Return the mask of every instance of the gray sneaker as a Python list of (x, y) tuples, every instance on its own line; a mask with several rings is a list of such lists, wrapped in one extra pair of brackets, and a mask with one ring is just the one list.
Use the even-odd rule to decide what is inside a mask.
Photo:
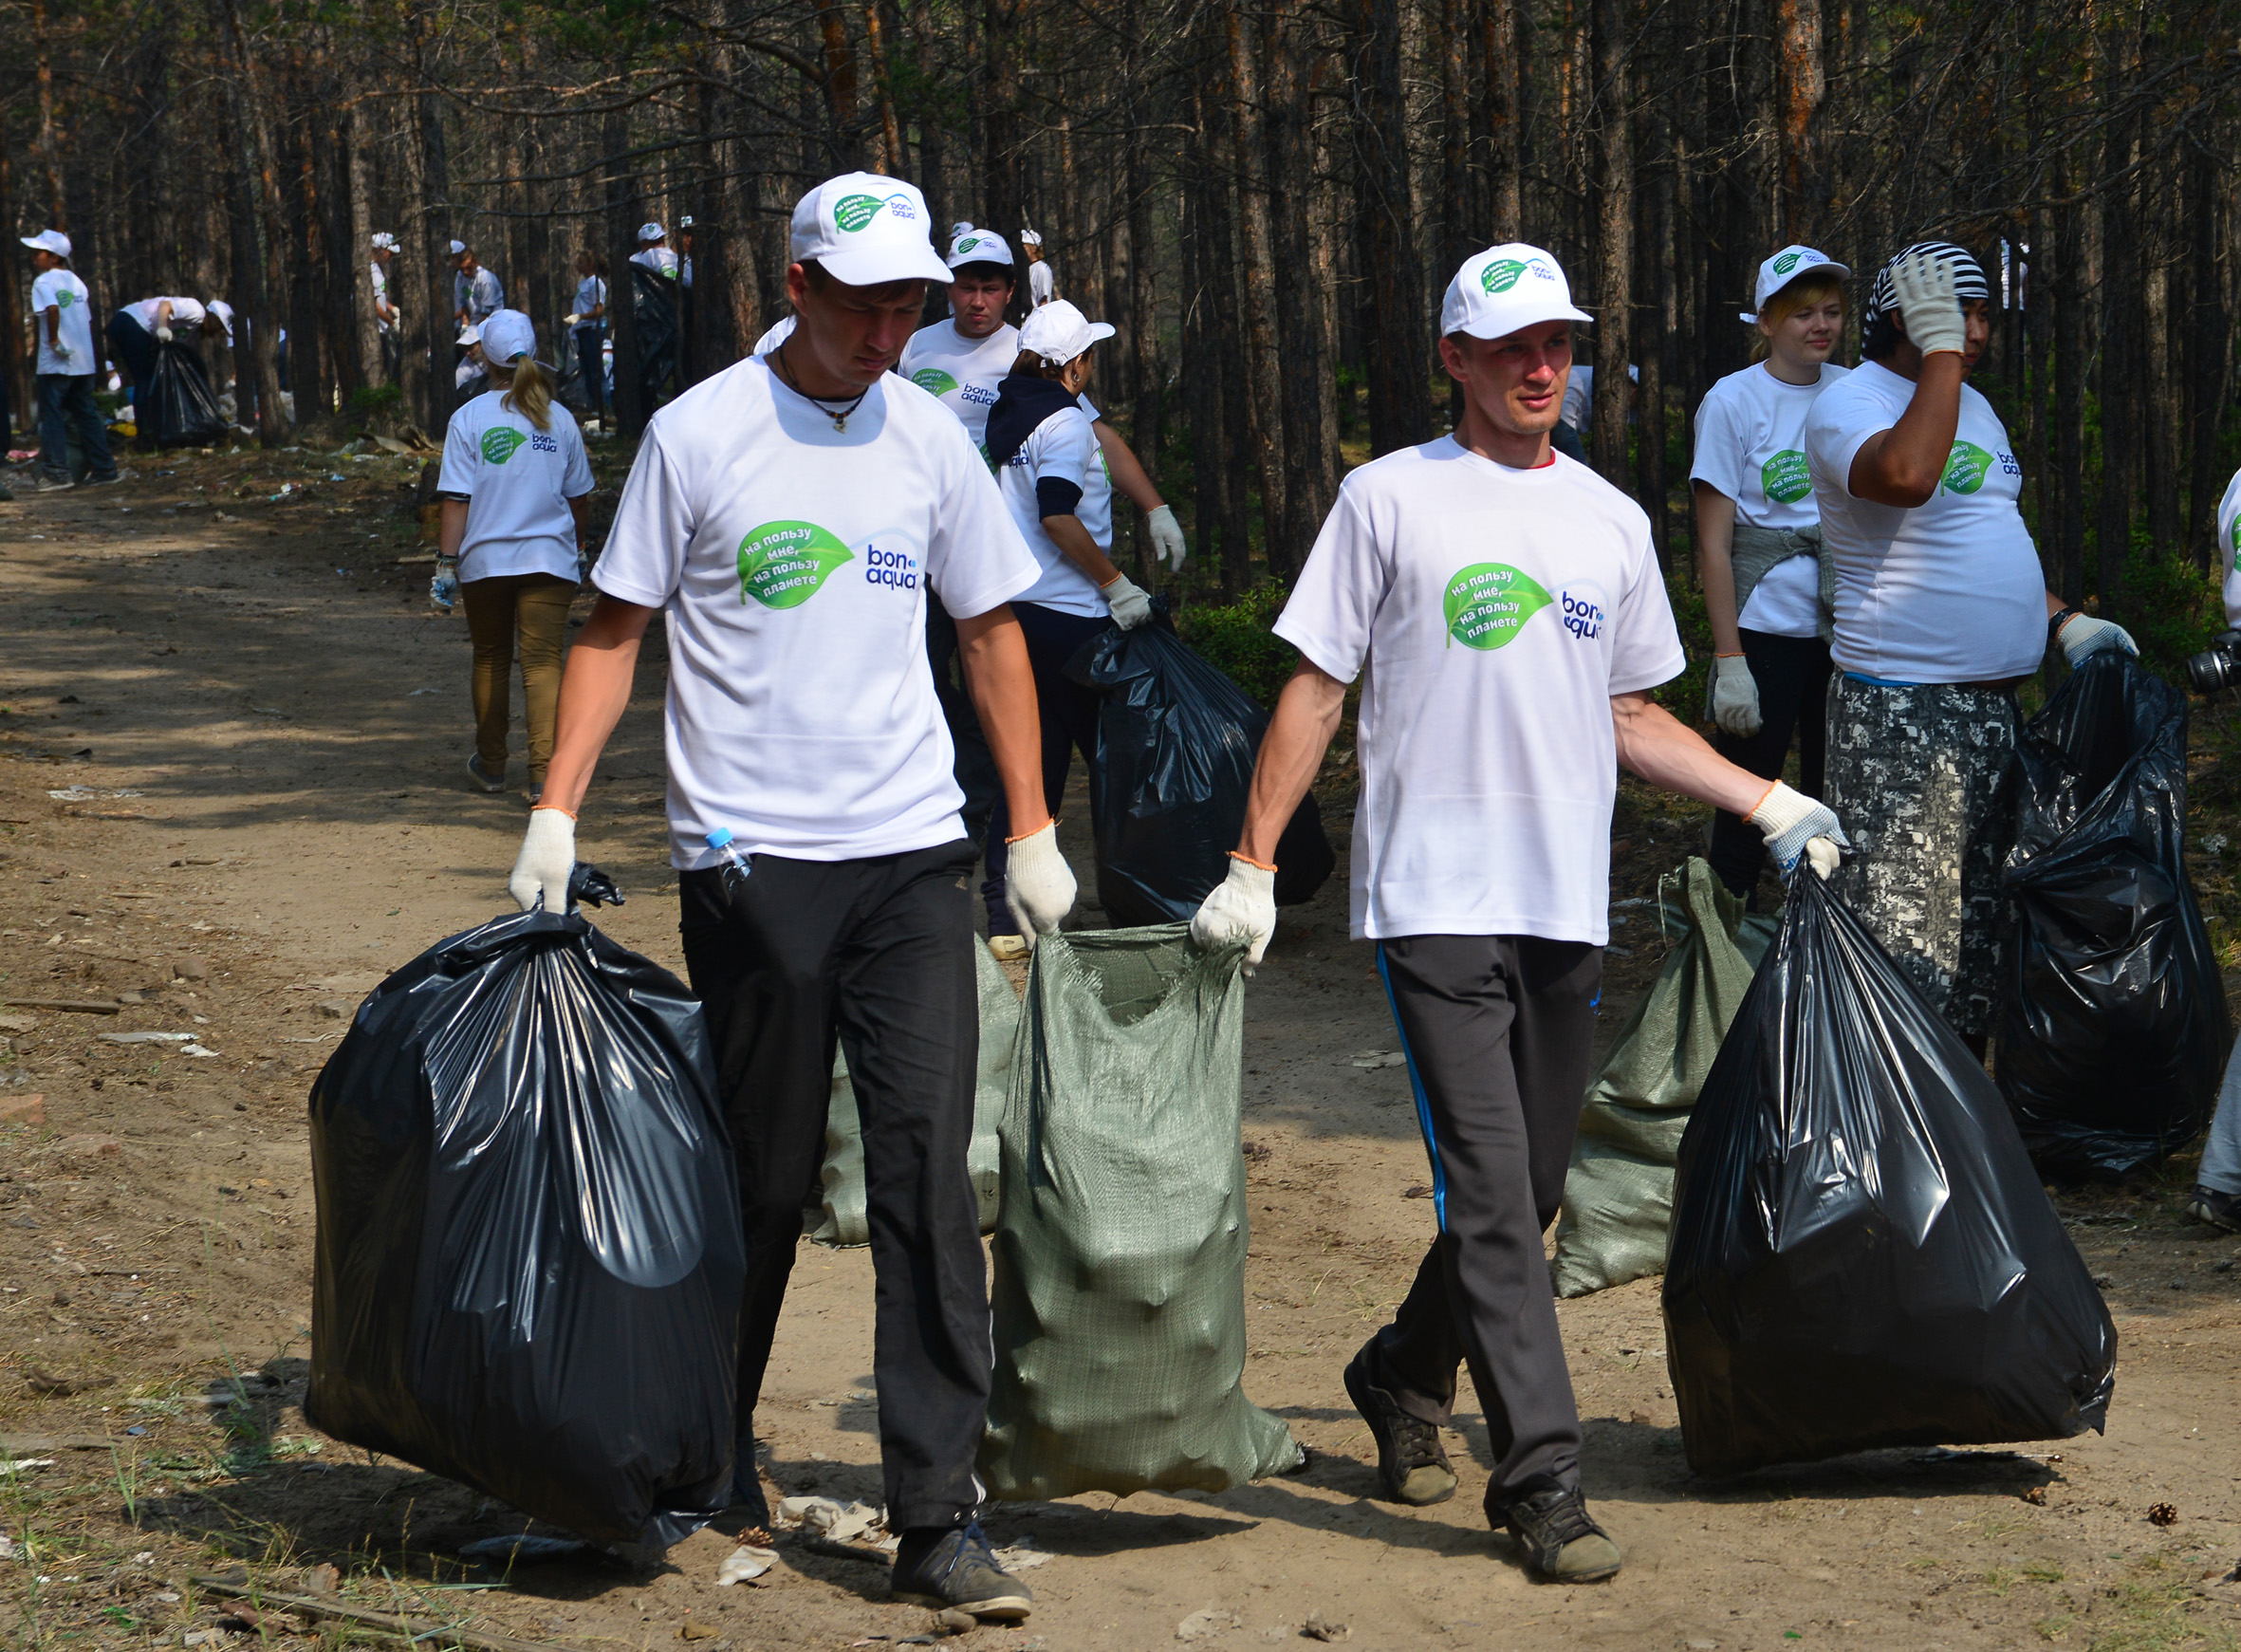
[(2241, 1197), (2197, 1184), (2187, 1207), (2188, 1214), (2199, 1221), (2229, 1232), (2241, 1233)]
[(42, 493), (72, 490), (77, 484), (67, 477), (56, 478), (42, 474), (36, 483), (35, 491)]
[(1401, 1410), (1392, 1394), (1372, 1381), (1373, 1341), (1363, 1346), (1342, 1374), (1349, 1397), (1367, 1423), (1378, 1449), (1378, 1474), (1389, 1500), (1412, 1506), (1425, 1506), (1448, 1500), (1456, 1489), (1456, 1477), (1441, 1443), (1437, 1427)]
[(1025, 1619), (1032, 1609), (1032, 1593), (1001, 1568), (980, 1526), (973, 1521), (960, 1528), (910, 1530), (903, 1532), (893, 1567), (891, 1587), (894, 1598), (935, 1607), (959, 1609), (986, 1621), (1015, 1622)]
[(1532, 1569), (1546, 1581), (1572, 1584), (1600, 1582), (1616, 1575), (1622, 1565), (1621, 1551), (1606, 1531), (1588, 1514), (1583, 1494), (1576, 1489), (1549, 1487), (1499, 1506), (1490, 1494), (1488, 1506), (1489, 1520), (1505, 1527), (1517, 1541)]
[(486, 794), (495, 794), (504, 790), (506, 783), (502, 772), (494, 773), (485, 766), (477, 752), (469, 757), (466, 766), (471, 776)]

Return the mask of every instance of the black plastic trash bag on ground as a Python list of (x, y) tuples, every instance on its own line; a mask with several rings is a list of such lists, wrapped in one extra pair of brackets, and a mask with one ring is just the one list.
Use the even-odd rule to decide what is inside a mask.
[[(1088, 641), (1068, 664), (1069, 675), (1104, 695), (1099, 728), (1102, 770), (1095, 822), (1099, 900), (1116, 928), (1187, 922), (1212, 889), (1225, 881), (1243, 823), (1250, 776), (1269, 715), (1226, 676), (1185, 644), (1161, 616), (1132, 630), (1110, 629)], [(1294, 813), (1276, 848), (1275, 901), (1286, 906), (1312, 900), (1336, 864), (1311, 793)]]
[(993, 1382), (978, 1472), (994, 1498), (1036, 1501), (1088, 1492), (1214, 1491), (1297, 1467), (1304, 1458), (1285, 1421), (1250, 1402), (1241, 1387), (1247, 1349), (1243, 1273), (1250, 1234), (1241, 1140), (1242, 948), (1201, 952), (1181, 926), (1043, 937), (1034, 950), (1001, 1133), (1001, 1204), (992, 1253)]
[(2088, 658), (2027, 728), (2019, 744), (2018, 836), (2003, 870), (2003, 885), (2016, 902), (2017, 936), (1998, 1034), (1997, 1077), (2035, 1162), (2047, 1176), (2120, 1178), (2179, 1148), (2203, 1128), (2217, 1095), (2231, 1035), (2219, 967), (2183, 863), (2188, 704), (2183, 694), (2116, 650)]
[(207, 446), (228, 438), (228, 426), (199, 357), (188, 346), (176, 341), (156, 343), (156, 362), (151, 383), (139, 389), (136, 412), (139, 439), (157, 447)]
[(1793, 879), (1786, 916), (1705, 1082), (1680, 1149), (1663, 1303), (1670, 1370), (1691, 1468), (1713, 1476), (1875, 1447), (2061, 1439), (2103, 1426), (2114, 1382), (2116, 1333), (2105, 1306), (2038, 1179), (1995, 1086), (1941, 1016), (1932, 1010), (1837, 897), (1811, 874)]
[(602, 936), (579, 915), (506, 917), (446, 940), (390, 976), (364, 1001), (309, 1099), (318, 1218), (309, 1420), (326, 1434), (471, 1485), (520, 1511), (602, 1543), (664, 1549), (724, 1509), (732, 1477), (737, 1324), (745, 1271), (737, 1187), (699, 1005), (676, 978)]

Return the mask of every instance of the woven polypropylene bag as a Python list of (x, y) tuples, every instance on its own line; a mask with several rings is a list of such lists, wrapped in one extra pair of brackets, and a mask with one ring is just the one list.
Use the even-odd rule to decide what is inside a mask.
[(1658, 918), (1667, 934), (1680, 934), (1651, 991), (1637, 1006), (1589, 1087), (1566, 1179), (1552, 1271), (1557, 1295), (1571, 1298), (1662, 1271), (1665, 1261), (1675, 1161), (1697, 1093), (1777, 924), (1772, 917), (1746, 916), (1742, 900), (1724, 890), (1706, 861), (1692, 856), (1684, 867), (1676, 896), (1663, 900)]
[[(984, 942), (974, 941), (980, 1027), (972, 1135), (967, 1163), (977, 1199), (980, 1232), (992, 1233), (996, 1222), (999, 1177), (997, 1123), (1006, 1104), (1014, 1038), (1020, 1016), (1018, 997)], [(869, 1240), (861, 1120), (843, 1056), (835, 1055), (827, 1114), (825, 1157), (820, 1171), (824, 1203), (806, 1212), (806, 1226), (813, 1242), (836, 1249), (867, 1245)]]
[(1250, 1233), (1240, 1133), (1243, 995), (1238, 949), (1203, 953), (1178, 925), (1044, 937), (1035, 950), (1001, 1135), (1003, 1198), (993, 1251), (994, 1383), (978, 1468), (993, 1497), (1042, 1500), (1091, 1491), (1219, 1490), (1299, 1466), (1303, 1457), (1285, 1421), (1250, 1403), (1241, 1388), (1247, 1344), (1242, 1275)]

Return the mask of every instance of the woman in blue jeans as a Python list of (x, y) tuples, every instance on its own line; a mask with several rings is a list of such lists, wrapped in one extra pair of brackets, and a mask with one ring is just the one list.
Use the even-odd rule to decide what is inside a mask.
[[(1111, 563), (1111, 484), (1091, 418), (1079, 399), (1091, 376), (1091, 346), (1115, 333), (1112, 325), (1090, 323), (1075, 306), (1060, 299), (1032, 311), (1019, 331), (1020, 354), (1000, 386), (987, 424), (986, 448), (1005, 501), (1043, 572), (1039, 581), (1010, 603), (1026, 640), (1040, 708), (1045, 802), (1056, 819), (1076, 748), (1089, 767), (1093, 813), (1102, 780), (1097, 765), (1098, 695), (1065, 677), (1064, 667), (1082, 643), (1113, 623), (1131, 630), (1150, 618), (1149, 598)], [(999, 800), (989, 830), (985, 896), (991, 949), (998, 957), (1023, 957), (1031, 945), (1004, 901), (1009, 816)]]

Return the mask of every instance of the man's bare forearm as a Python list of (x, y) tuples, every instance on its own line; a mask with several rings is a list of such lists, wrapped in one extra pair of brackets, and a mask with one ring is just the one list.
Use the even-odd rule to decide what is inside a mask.
[(1281, 694), (1255, 762), (1244, 826), (1236, 851), (1248, 860), (1263, 865), (1274, 865), (1277, 843), (1313, 781), (1342, 719), (1345, 684), (1304, 659)]
[(1005, 791), (1012, 836), (1034, 832), (1050, 818), (1042, 782), (1039, 708), (1031, 667), (1021, 627), (1008, 603), (978, 616), (956, 620), (960, 659), (966, 680)]
[(1771, 783), (1721, 757), (1699, 734), (1683, 724), (1643, 692), (1611, 696), (1618, 761), (1652, 785), (1746, 817), (1764, 800)]
[(545, 805), (579, 814), (599, 757), (627, 706), (643, 632), (656, 610), (602, 595), (569, 652), (559, 698), (554, 747), (542, 799)]

